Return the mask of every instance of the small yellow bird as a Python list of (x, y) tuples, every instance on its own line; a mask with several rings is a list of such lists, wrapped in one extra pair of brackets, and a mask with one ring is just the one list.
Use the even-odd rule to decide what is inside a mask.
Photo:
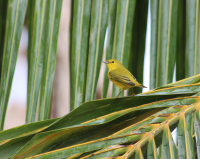
[[(146, 86), (141, 85), (131, 73), (121, 64), (118, 60), (110, 59), (111, 60), (103, 61), (108, 67), (108, 77), (115, 85), (121, 89), (121, 91), (116, 97), (117, 97), (117, 99), (121, 92), (125, 90), (132, 87), (136, 87), (147, 88)], [(133, 89), (132, 90), (133, 92)], [(134, 96), (134, 93), (133, 94)]]

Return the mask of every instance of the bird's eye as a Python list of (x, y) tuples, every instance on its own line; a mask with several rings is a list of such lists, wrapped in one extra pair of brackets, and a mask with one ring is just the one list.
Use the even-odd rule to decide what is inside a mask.
[(111, 62), (114, 63), (114, 61)]

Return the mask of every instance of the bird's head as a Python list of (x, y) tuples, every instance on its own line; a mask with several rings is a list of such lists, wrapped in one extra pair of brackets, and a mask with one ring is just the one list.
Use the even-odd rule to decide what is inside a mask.
[(107, 65), (109, 70), (111, 70), (115, 69), (119, 67), (122, 67), (123, 66), (119, 61), (114, 59), (110, 59), (110, 60), (105, 61), (101, 61), (103, 62)]

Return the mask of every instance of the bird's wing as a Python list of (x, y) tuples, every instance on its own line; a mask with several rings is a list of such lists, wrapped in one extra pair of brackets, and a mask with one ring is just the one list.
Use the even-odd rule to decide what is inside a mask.
[(136, 78), (131, 74), (130, 74), (135, 81), (138, 82)]
[(109, 74), (111, 78), (111, 80), (115, 80), (114, 81), (128, 85), (135, 86), (135, 85), (126, 75), (117, 73), (113, 71), (110, 71)]

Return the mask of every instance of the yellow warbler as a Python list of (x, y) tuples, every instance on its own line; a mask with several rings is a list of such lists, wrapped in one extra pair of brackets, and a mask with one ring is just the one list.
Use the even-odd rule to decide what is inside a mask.
[[(134, 76), (118, 61), (113, 59), (109, 59), (111, 60), (103, 61), (108, 67), (108, 77), (115, 85), (121, 89), (121, 92), (116, 96), (118, 97), (122, 91), (126, 90), (127, 89), (133, 87), (135, 87), (148, 88), (139, 83), (138, 82)], [(134, 93), (133, 94), (134, 96)]]

